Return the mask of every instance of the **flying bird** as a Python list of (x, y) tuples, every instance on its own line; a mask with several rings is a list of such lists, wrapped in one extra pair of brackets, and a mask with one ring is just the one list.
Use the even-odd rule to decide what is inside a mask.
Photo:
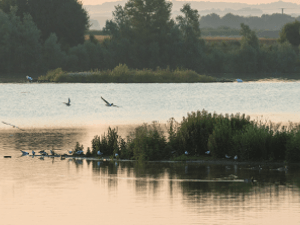
[(111, 107), (112, 106), (117, 107), (119, 106), (112, 104), (114, 103), (110, 103), (101, 96), (101, 98), (106, 104), (106, 106)]
[(8, 123), (7, 123), (3, 121), (1, 122), (4, 124), (9, 125), (13, 127), (14, 128), (21, 129), (19, 130), (26, 131), (20, 128), (15, 125)]
[(68, 102), (62, 102), (67, 105), (65, 106), (70, 106), (71, 105), (70, 102), (71, 102), (70, 98), (68, 98)]

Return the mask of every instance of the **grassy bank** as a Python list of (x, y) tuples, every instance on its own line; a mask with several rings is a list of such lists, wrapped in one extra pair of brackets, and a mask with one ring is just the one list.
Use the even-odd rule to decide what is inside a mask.
[(125, 65), (120, 64), (112, 70), (99, 71), (97, 70), (88, 72), (74, 73), (68, 73), (59, 68), (55, 70), (49, 71), (46, 75), (38, 77), (38, 81), (43, 82), (51, 82), (86, 83), (183, 83), (206, 82), (215, 82), (218, 80), (212, 77), (204, 75), (200, 75), (195, 72), (191, 70), (178, 69), (173, 71), (166, 69), (159, 69), (159, 68), (154, 71), (149, 69), (139, 70), (131, 70)]
[[(249, 116), (239, 114), (233, 115), (212, 114), (204, 110), (190, 113), (179, 123), (172, 118), (168, 121), (167, 134), (158, 123), (146, 124), (136, 127), (134, 131), (124, 138), (119, 135), (117, 128), (109, 128), (106, 134), (99, 136), (95, 136), (92, 142), (92, 149), (88, 151), (90, 156), (97, 156), (97, 152), (101, 151), (104, 156), (119, 159), (128, 159), (141, 161), (170, 160), (180, 161), (191, 160), (223, 160), (227, 154), (232, 161), (234, 156), (238, 157), (235, 161), (243, 162), (256, 161), (300, 163), (300, 125), (291, 123), (287, 126), (283, 126), (269, 122), (251, 121)], [(83, 145), (81, 148), (75, 150), (83, 150)]]

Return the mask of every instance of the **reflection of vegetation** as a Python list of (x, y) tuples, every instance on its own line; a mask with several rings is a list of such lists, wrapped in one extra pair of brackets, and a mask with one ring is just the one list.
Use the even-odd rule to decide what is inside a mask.
[(118, 153), (120, 159), (153, 160), (171, 159), (180, 160), (186, 160), (198, 158), (199, 159), (207, 159), (206, 151), (209, 151), (213, 158), (218, 159), (224, 158), (226, 154), (232, 156), (237, 156), (239, 160), (247, 161), (256, 160), (281, 161), (296, 162), (300, 162), (299, 144), (300, 146), (300, 132), (299, 125), (291, 123), (288, 127), (268, 122), (263, 123), (260, 121), (250, 121), (250, 117), (238, 114), (234, 115), (211, 114), (204, 110), (202, 111), (192, 112), (179, 123), (172, 119), (169, 120), (168, 134), (168, 141), (158, 123), (154, 123), (150, 125), (144, 124), (136, 128), (135, 131), (128, 135), (126, 140), (122, 138), (117, 134), (117, 130), (109, 128), (107, 135), (104, 134), (101, 138), (97, 135), (92, 141), (94, 156), (99, 150), (107, 156), (111, 156)]

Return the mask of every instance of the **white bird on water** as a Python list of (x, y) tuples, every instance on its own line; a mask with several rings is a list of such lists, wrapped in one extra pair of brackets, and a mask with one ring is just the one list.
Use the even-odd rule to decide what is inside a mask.
[(31, 82), (34, 80), (30, 77), (30, 76), (26, 76), (26, 77), (30, 83)]
[(231, 156), (228, 156), (226, 153), (225, 156), (227, 159), (231, 158)]
[(188, 151), (185, 151), (185, 155), (188, 155), (189, 154)]
[(118, 106), (113, 104), (114, 103), (110, 103), (101, 96), (101, 98), (106, 104), (106, 106), (111, 107), (111, 106), (115, 107), (119, 107)]
[(71, 102), (70, 98), (68, 98), (68, 102), (62, 102), (67, 105), (65, 106), (70, 106), (71, 105), (70, 102)]
[(22, 155), (29, 155), (29, 153), (24, 151), (20, 150), (22, 153)]
[(97, 155), (98, 155), (100, 156), (104, 153), (100, 152), (100, 149), (97, 153)]
[(206, 155), (210, 154), (210, 151), (206, 151), (205, 154), (208, 154)]
[(40, 154), (44, 156), (49, 154), (47, 153), (43, 150), (42, 150), (38, 152), (40, 153)]

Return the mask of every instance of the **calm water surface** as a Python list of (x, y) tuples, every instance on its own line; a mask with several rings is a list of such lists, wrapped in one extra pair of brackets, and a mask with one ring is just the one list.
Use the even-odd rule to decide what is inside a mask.
[[(41, 158), (28, 156), (20, 157), (20, 150), (49, 150), (52, 146), (60, 153), (65, 153), (74, 147), (77, 140), (88, 148), (94, 135), (100, 135), (110, 126), (118, 126), (121, 136), (125, 135), (138, 124), (145, 122), (158, 121), (165, 124), (171, 116), (180, 121), (188, 112), (205, 109), (210, 112), (225, 113), (244, 113), (251, 116), (271, 120), (277, 122), (300, 122), (298, 91), (300, 87), (299, 82), (275, 83), (248, 83), (187, 84), (0, 84), (0, 120), (16, 125), (26, 131), (21, 131), (0, 123), (0, 224), (101, 224), (262, 224), (300, 224), (300, 172), (298, 168), (291, 168), (286, 172), (272, 170), (279, 167), (264, 167), (261, 171), (248, 169), (249, 165), (215, 165), (191, 163), (147, 163), (140, 165), (133, 162), (102, 162), (94, 160), (79, 159)], [(222, 179), (232, 174), (236, 175), (241, 182), (231, 182), (219, 183), (206, 181), (218, 178)], [(119, 108), (106, 108), (100, 96), (121, 107)], [(242, 182), (253, 176), (258, 181), (254, 183)], [(66, 102), (71, 97), (71, 106), (67, 107), (61, 102)], [(13, 158), (3, 158), (8, 154)]]

